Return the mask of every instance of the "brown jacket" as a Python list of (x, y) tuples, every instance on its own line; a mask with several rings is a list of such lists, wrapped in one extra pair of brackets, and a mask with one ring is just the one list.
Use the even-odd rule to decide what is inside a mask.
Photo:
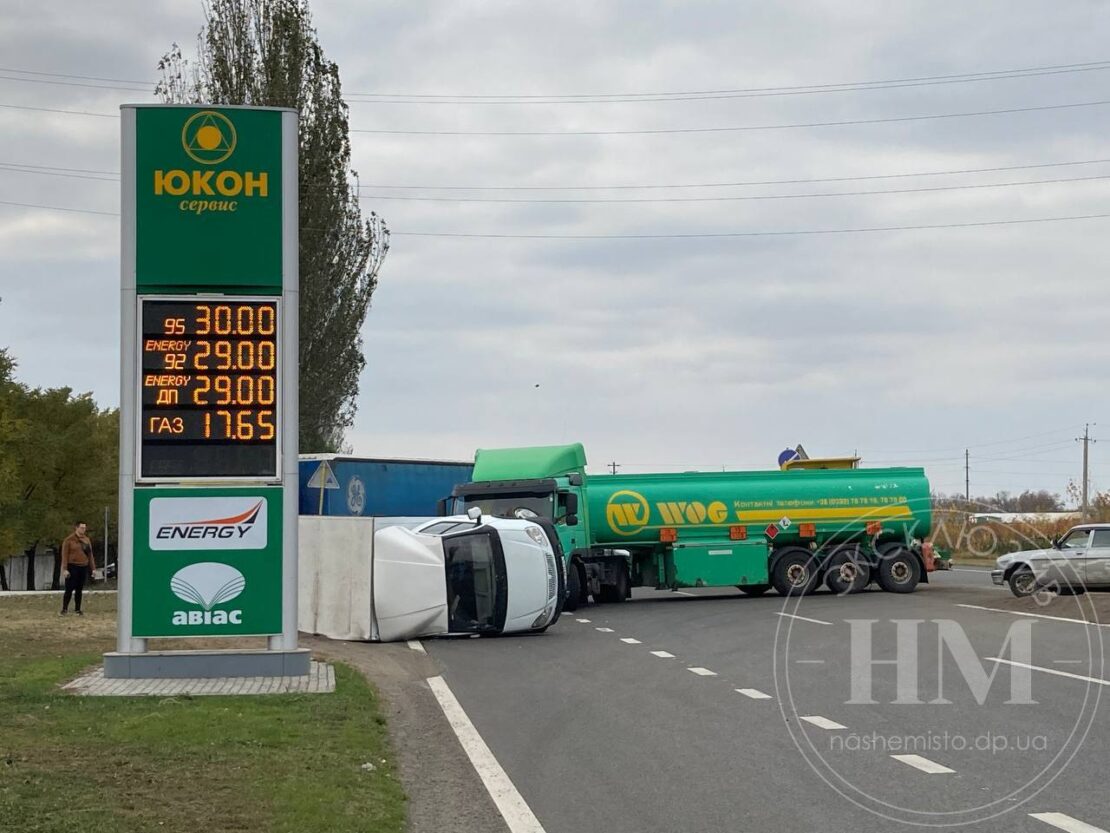
[(90, 572), (96, 569), (95, 560), (91, 543), (88, 536), (78, 535), (75, 531), (63, 541), (61, 549), (61, 571), (67, 570), (69, 565), (80, 566), (88, 566)]

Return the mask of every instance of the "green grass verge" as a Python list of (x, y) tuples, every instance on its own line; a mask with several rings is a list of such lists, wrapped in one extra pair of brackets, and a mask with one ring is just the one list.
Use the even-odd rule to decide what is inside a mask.
[[(72, 696), (57, 688), (114, 647), (115, 596), (93, 596), (86, 600), (86, 617), (58, 617), (56, 597), (0, 598), (0, 828), (7, 833), (154, 831), (239, 831), (400, 833), (405, 825), (405, 798), (397, 780), (376, 693), (360, 674), (341, 664), (336, 665), (337, 689), (335, 694), (225, 697), (116, 698)], [(374, 765), (372, 772), (360, 768), (368, 761)]]

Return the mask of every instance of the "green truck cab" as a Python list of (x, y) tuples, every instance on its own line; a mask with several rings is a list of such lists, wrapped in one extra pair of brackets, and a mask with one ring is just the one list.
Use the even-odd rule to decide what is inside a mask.
[(773, 587), (783, 596), (812, 592), (823, 581), (839, 595), (859, 591), (873, 581), (889, 592), (910, 592), (939, 565), (927, 540), (932, 523), (929, 484), (921, 468), (790, 467), (768, 471), (588, 475), (582, 444), (556, 446), (477, 450), (472, 482), (455, 487), (450, 512), (460, 514), (473, 507), (496, 517), (542, 517), (554, 524), (567, 564), (568, 609), (572, 610), (592, 596), (596, 602), (618, 602), (628, 598), (634, 585), (675, 590), (688, 587), (738, 587), (748, 595), (759, 595)]

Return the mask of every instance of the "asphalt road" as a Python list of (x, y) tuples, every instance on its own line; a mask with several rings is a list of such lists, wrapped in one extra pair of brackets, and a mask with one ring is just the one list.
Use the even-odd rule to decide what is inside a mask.
[[(1021, 615), (1005, 608), (1010, 593), (991, 585), (988, 570), (969, 569), (940, 574), (910, 596), (870, 591), (843, 599), (821, 591), (800, 601), (707, 590), (681, 594), (637, 590), (631, 602), (582, 608), (541, 636), (428, 641), (425, 648), (474, 724), (548, 833), (718, 833), (722, 831), (841, 831), (886, 833), (920, 826), (986, 831), (1110, 830), (1108, 704), (1097, 699), (1110, 688), (1082, 678), (1110, 679), (1109, 629), (1070, 621), (1064, 605), (1083, 605), (1085, 597), (1058, 602), (1049, 614)], [(903, 659), (902, 665), (870, 665), (871, 686), (863, 686), (868, 645), (872, 661)], [(1021, 661), (1042, 670), (1027, 670), (993, 662), (989, 657)]]

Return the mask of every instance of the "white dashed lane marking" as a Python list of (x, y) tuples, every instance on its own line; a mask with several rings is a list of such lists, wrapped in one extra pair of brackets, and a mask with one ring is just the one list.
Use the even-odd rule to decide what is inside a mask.
[(696, 594), (691, 593), (682, 591), (676, 591), (675, 590), (676, 594), (686, 596), (692, 597), (696, 595)]
[(799, 716), (800, 719), (820, 728), (827, 730), (842, 730), (847, 728), (846, 726), (821, 716)]
[(999, 609), (971, 604), (959, 603), (955, 605), (962, 608), (1036, 618), (1047, 620), (1079, 624), (1103, 628), (1110, 628), (1110, 624), (1091, 622), (1085, 620), (1072, 618), (1055, 616), (1018, 611)]
[(411, 640), (406, 643), (410, 649), (417, 652), (426, 654), (426, 650), (420, 641), (416, 640)]
[(986, 660), (993, 662), (1042, 672), (1042, 673), (1074, 679), (1103, 686), (1110, 686), (1110, 681), (1102, 678), (1081, 675), (1055, 669), (1037, 666), (1020, 662), (994, 657), (985, 657)]
[(773, 699), (771, 695), (765, 693), (759, 690), (750, 688), (746, 688), (742, 689), (736, 689), (734, 690), (749, 698), (758, 700)]
[(702, 676), (717, 676), (716, 672), (714, 672), (706, 668), (702, 667), (689, 667), (687, 670), (697, 675)]
[(783, 612), (776, 612), (776, 615), (789, 618), (812, 623), (824, 625), (831, 625), (834, 623), (826, 621), (802, 616)]
[(613, 629), (605, 627), (598, 627), (594, 628), (599, 632), (608, 633), (614, 633)]
[(657, 657), (662, 658), (674, 658), (673, 654), (666, 651), (652, 651), (651, 654)]
[(640, 640), (633, 638), (621, 638), (621, 642), (628, 644), (642, 644)]
[(929, 774), (942, 774), (953, 773), (956, 771), (921, 756), (913, 754), (904, 754), (902, 755), (891, 755), (892, 758)]
[(575, 621), (579, 623), (590, 623), (591, 620), (583, 618), (579, 618), (575, 620)]
[(1069, 833), (1108, 833), (1102, 828), (1096, 827), (1059, 812), (1050, 812), (1046, 813), (1031, 813), (1031, 817)]

